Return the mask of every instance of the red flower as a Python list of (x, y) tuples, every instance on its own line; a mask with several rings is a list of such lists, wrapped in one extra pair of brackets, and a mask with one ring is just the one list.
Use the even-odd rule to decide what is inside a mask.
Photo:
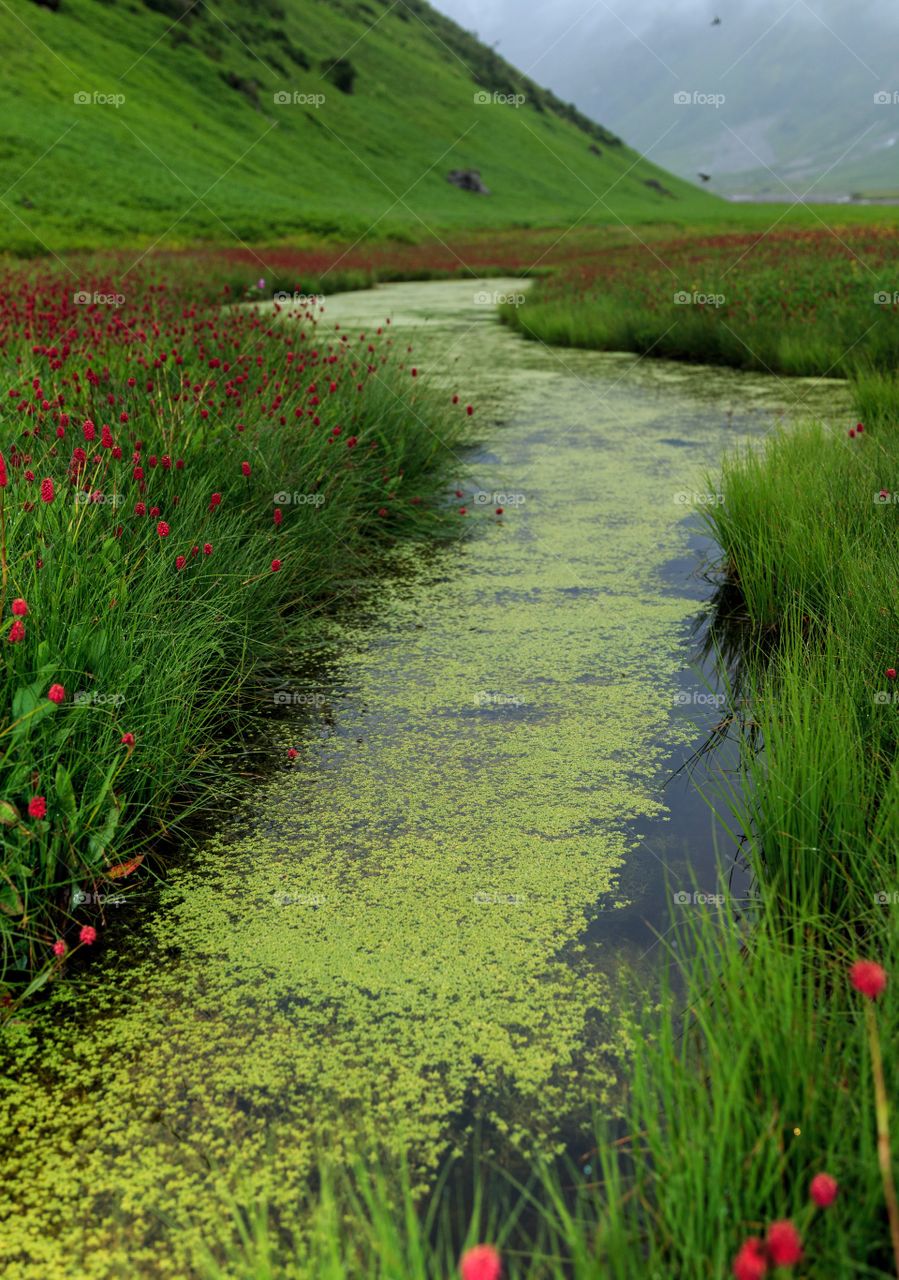
[(242, 472), (245, 477), (249, 477), (251, 473), (250, 463), (243, 461), (241, 464), (241, 468)]
[(388, 509), (383, 507), (378, 510), (378, 516), (382, 518), (386, 518), (389, 514)]
[(895, 679), (897, 674), (896, 669), (892, 668), (887, 668), (885, 672), (886, 678), (893, 680)]
[(274, 572), (279, 571), (282, 565), (282, 561), (276, 558), (271, 561), (271, 570)]
[(90, 442), (94, 440), (96, 436), (96, 430), (95, 425), (92, 420), (88, 419), (83, 424), (83, 434), (86, 442)]
[(25, 600), (21, 598), (17, 598), (13, 600), (11, 608), (13, 614), (18, 617), (22, 617), (27, 616), (29, 612), (27, 604)]
[(178, 555), (175, 562), (176, 568), (179, 571), (185, 567), (186, 561), (186, 557), (183, 555)]
[(169, 535), (170, 529), (168, 524), (164, 521), (160, 521), (157, 525), (157, 532), (160, 537), (165, 537)]
[(61, 939), (57, 939), (54, 943), (52, 949), (55, 956), (60, 957), (65, 956), (67, 949), (66, 943)]
[(146, 505), (142, 502), (138, 502), (135, 506), (135, 514), (139, 516), (144, 516), (146, 513)]
[(5, 488), (8, 483), (8, 475), (2, 453), (0, 453), (0, 488)]
[(28, 810), (30, 816), (39, 819), (45, 818), (47, 809), (47, 805), (45, 797), (41, 796), (35, 796), (29, 801)]
[(288, 748), (287, 755), (288, 759), (292, 760), (296, 758), (298, 754), (297, 749), (293, 748)]
[(873, 1000), (883, 992), (887, 982), (887, 973), (876, 961), (858, 960), (850, 967), (850, 980), (855, 989), (868, 998)]
[(732, 1269), (735, 1280), (761, 1280), (768, 1272), (768, 1262), (761, 1240), (756, 1237), (750, 1237), (743, 1244), (734, 1261)]
[(813, 1177), (810, 1186), (810, 1195), (815, 1204), (823, 1208), (829, 1207), (835, 1199), (838, 1193), (839, 1187), (837, 1182), (832, 1176), (825, 1172), (821, 1172)]
[(500, 1255), (493, 1246), (482, 1244), (475, 1246), (464, 1253), (460, 1263), (460, 1274), (463, 1280), (499, 1280), (502, 1269)]
[(41, 500), (45, 503), (49, 504), (54, 500), (55, 494), (53, 480), (50, 478), (46, 478), (41, 482), (40, 493)]
[(213, 550), (212, 544), (207, 542), (203, 546), (203, 553), (208, 556), (212, 554)]
[(856, 431), (859, 433), (863, 433), (864, 427), (862, 423), (856, 423)]
[(472, 416), (474, 412), (474, 407), (470, 404), (466, 406), (466, 412), (468, 416)]
[(462, 517), (463, 516), (467, 515), (467, 507), (463, 506), (459, 508), (459, 513)]
[(802, 1257), (802, 1244), (800, 1235), (791, 1221), (787, 1220), (782, 1220), (773, 1223), (768, 1229), (765, 1240), (765, 1244), (770, 1261), (776, 1266), (791, 1266), (800, 1261)]
[(95, 941), (97, 936), (96, 929), (90, 925), (86, 925), (81, 928), (79, 936), (81, 943), (88, 945), (92, 945)]
[(273, 517), (274, 523), (276, 526), (280, 526), (283, 520), (283, 513), (281, 509), (276, 507), (274, 510)]
[(210, 498), (209, 509), (211, 510), (220, 505), (222, 498), (222, 494), (217, 492), (212, 494)]
[(497, 507), (494, 514), (501, 515), (504, 513), (504, 508), (502, 507)]
[(21, 620), (16, 619), (11, 626), (8, 636), (8, 642), (13, 644), (21, 641), (25, 635), (25, 628)]
[(64, 688), (61, 684), (55, 683), (51, 685), (47, 695), (49, 700), (57, 704), (61, 704), (65, 698), (65, 692)]
[(855, 438), (856, 433), (854, 428), (850, 428), (848, 432), (849, 437), (851, 438)]
[(135, 743), (135, 739), (134, 734), (130, 732), (126, 732), (121, 739), (121, 744), (129, 748), (133, 747)]

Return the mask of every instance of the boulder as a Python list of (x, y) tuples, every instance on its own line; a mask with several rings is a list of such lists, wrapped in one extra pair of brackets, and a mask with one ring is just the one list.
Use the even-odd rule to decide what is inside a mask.
[(489, 195), (490, 191), (484, 184), (481, 178), (479, 169), (457, 169), (450, 172), (447, 176), (447, 181), (461, 189), (478, 194)]

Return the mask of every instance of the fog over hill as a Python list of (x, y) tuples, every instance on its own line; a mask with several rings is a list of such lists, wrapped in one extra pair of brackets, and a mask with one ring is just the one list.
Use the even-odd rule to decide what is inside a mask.
[(550, 7), (531, 0), (440, 0), (439, 6), (523, 68), (611, 128), (663, 166), (692, 179), (708, 173), (711, 189), (723, 192), (763, 192), (785, 198), (811, 190), (814, 196), (899, 192), (899, 69), (895, 56), (899, 34), (899, 8), (883, 0), (720, 0), (556, 0)]

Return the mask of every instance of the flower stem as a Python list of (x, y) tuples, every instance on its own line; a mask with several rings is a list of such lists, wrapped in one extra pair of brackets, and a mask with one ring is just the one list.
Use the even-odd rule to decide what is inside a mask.
[(899, 1208), (893, 1175), (889, 1126), (889, 1109), (884, 1077), (881, 1050), (875, 1012), (872, 1001), (867, 1001), (865, 1008), (866, 1021), (870, 1050), (875, 1094), (878, 1157), (889, 1221), (897, 1277), (899, 1277)]

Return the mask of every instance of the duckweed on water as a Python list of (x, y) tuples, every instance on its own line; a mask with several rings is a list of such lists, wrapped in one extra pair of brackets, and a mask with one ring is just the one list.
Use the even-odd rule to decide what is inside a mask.
[[(313, 1175), (319, 1148), (407, 1153), (423, 1188), (448, 1144), (461, 1144), (478, 1114), (498, 1144), (522, 1152), (557, 1146), (565, 1118), (612, 1099), (625, 1046), (615, 1013), (614, 955), (601, 971), (580, 961), (577, 944), (599, 901), (615, 901), (618, 869), (635, 850), (633, 822), (665, 813), (659, 792), (666, 762), (690, 732), (670, 716), (675, 676), (687, 663), (686, 624), (696, 607), (688, 592), (662, 592), (658, 566), (685, 553), (688, 534), (673, 494), (692, 486), (722, 448), (720, 404), (699, 405), (695, 382), (644, 369), (619, 384), (618, 358), (541, 351), (474, 319), (470, 330), (442, 329), (501, 403), (505, 425), (490, 432), (495, 460), (476, 462), (465, 491), (519, 493), (524, 499), (495, 524), (435, 563), (371, 586), (365, 605), (376, 624), (322, 623), (322, 665), (329, 711), (297, 742), (299, 757), (252, 793), (243, 816), (172, 873), (147, 918), (112, 931), (105, 960), (6, 1031), (16, 1079), (7, 1083), (0, 1118), (9, 1137), (0, 1172), (15, 1202), (0, 1249), (8, 1278), (195, 1275), (201, 1236), (215, 1236), (225, 1187), (264, 1191), (274, 1210), (288, 1216)], [(424, 295), (459, 314), (463, 288), (444, 284), (391, 289), (399, 305)], [(280, 759), (295, 739), (281, 723), (271, 746)], [(373, 303), (347, 297), (341, 315)], [(743, 383), (723, 374), (721, 386), (741, 390)]]

